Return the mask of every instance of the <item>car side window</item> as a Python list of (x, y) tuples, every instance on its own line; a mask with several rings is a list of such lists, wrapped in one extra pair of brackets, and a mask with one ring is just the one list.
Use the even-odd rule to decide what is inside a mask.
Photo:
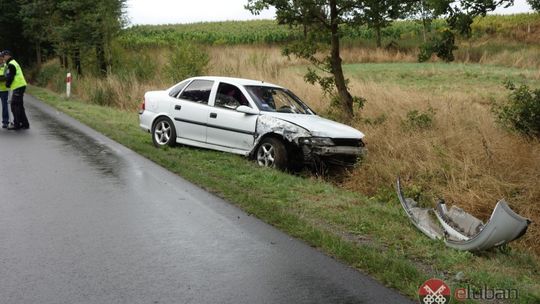
[(179, 94), (189, 82), (190, 81), (183, 81), (177, 85), (172, 89), (170, 90), (169, 95), (170, 96), (176, 98), (177, 98)]
[(182, 93), (179, 98), (186, 100), (203, 104), (208, 104), (209, 98), (211, 91), (214, 82), (209, 80), (195, 80), (186, 87)]
[(236, 109), (237, 107), (242, 105), (250, 107), (249, 102), (239, 88), (233, 85), (226, 83), (219, 83), (218, 90), (216, 95), (215, 106), (228, 109)]

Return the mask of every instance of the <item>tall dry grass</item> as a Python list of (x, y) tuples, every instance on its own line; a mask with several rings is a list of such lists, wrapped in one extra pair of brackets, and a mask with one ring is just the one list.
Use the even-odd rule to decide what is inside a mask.
[(515, 41), (511, 41), (488, 39), (467, 43), (462, 43), (455, 53), (455, 59), (459, 62), (498, 65), (517, 68), (528, 69), (540, 69), (540, 46), (537, 44), (516, 44)]
[[(405, 185), (419, 190), (428, 201), (443, 198), (450, 204), (455, 204), (485, 221), (488, 219), (497, 201), (504, 197), (518, 213), (531, 219), (536, 223), (540, 222), (540, 142), (527, 140), (498, 128), (490, 109), (490, 102), (482, 92), (454, 92), (430, 93), (405, 89), (398, 86), (351, 80), (352, 93), (366, 98), (368, 102), (352, 125), (366, 133), (368, 155), (361, 164), (350, 172), (343, 182), (343, 187), (369, 195), (382, 191), (391, 191), (398, 175), (403, 176)], [(277, 48), (259, 47), (226, 47), (211, 50), (211, 74), (260, 79), (289, 87), (318, 112), (325, 113), (328, 109), (328, 101), (319, 89), (304, 82), (301, 71), (290, 67), (305, 63), (297, 60), (287, 61)], [(343, 52), (344, 62), (372, 62), (415, 61), (413, 56), (380, 51), (376, 52), (350, 49)], [(433, 125), (427, 129), (412, 129), (406, 125), (407, 113), (412, 110), (427, 111), (434, 108)], [(533, 224), (526, 235), (518, 242), (519, 246), (540, 254), (540, 230)], [(378, 117), (385, 117), (375, 124), (366, 121), (376, 121)], [(500, 98), (504, 98), (506, 93), (501, 89)]]
[[(373, 117), (384, 114), (388, 119), (380, 125), (369, 125), (357, 120), (354, 125), (365, 132), (369, 153), (365, 161), (350, 173), (350, 177), (344, 182), (347, 188), (369, 194), (374, 194), (382, 188), (391, 188), (398, 174), (405, 178), (405, 184), (420, 190), (431, 202), (438, 198), (444, 198), (449, 204), (454, 204), (487, 221), (497, 201), (502, 198), (506, 199), (514, 210), (536, 222), (540, 220), (540, 142), (527, 140), (499, 129), (494, 121), (489, 105), (479, 95), (456, 92), (444, 94), (430, 94), (407, 91), (393, 86), (383, 86), (373, 83), (367, 83), (356, 87), (352, 91), (367, 98), (368, 102), (362, 116)], [(408, 110), (419, 109), (424, 111), (429, 107), (436, 109), (432, 128), (422, 130), (405, 128), (404, 123)], [(528, 233), (519, 242), (521, 246), (528, 248), (540, 254), (539, 238), (540, 230), (533, 224)]]

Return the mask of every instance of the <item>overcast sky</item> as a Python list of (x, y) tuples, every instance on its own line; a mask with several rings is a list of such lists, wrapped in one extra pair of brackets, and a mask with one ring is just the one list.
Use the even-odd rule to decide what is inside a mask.
[[(267, 11), (258, 16), (254, 16), (248, 11), (243, 8), (248, 0), (127, 0), (127, 13), (131, 24), (158, 24), (181, 23), (190, 23), (206, 21), (246, 20), (255, 19), (271, 19), (275, 16), (273, 11)], [(515, 5), (507, 9), (499, 9), (495, 12), (504, 14), (511, 13), (527, 12), (531, 9), (525, 0), (515, 0)]]

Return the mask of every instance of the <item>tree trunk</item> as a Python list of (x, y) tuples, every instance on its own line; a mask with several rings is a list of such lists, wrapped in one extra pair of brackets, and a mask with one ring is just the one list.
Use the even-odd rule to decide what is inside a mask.
[(106, 76), (108, 73), (108, 63), (106, 59), (105, 49), (105, 45), (102, 39), (100, 39), (100, 40), (96, 45), (96, 55), (100, 73), (102, 76)]
[(420, 4), (421, 4), (421, 11), (423, 28), (422, 31), (423, 37), (423, 41), (425, 44), (427, 40), (426, 36), (427, 30), (427, 21), (425, 9), (425, 5), (424, 0), (422, 0)]
[(423, 27), (422, 31), (423, 37), (423, 41), (425, 44), (427, 40), (426, 36), (427, 30), (427, 21), (425, 17), (423, 15), (422, 19)]
[(105, 46), (108, 45), (104, 42), (106, 42), (104, 33), (100, 30), (98, 40), (96, 44), (96, 57), (99, 70), (99, 72), (102, 76), (106, 76), (109, 71), (109, 62), (107, 61), (107, 57), (105, 53)]
[(338, 20), (338, 16), (336, 0), (330, 0), (331, 18), (331, 62), (332, 74), (334, 75), (335, 83), (343, 113), (349, 121), (354, 116), (353, 109), (353, 100), (352, 96), (348, 91), (348, 90), (342, 68), (342, 60), (340, 56), (340, 46)]
[(69, 68), (68, 58), (66, 54), (65, 53), (61, 56), (62, 60), (62, 63), (64, 68), (67, 69)]
[(378, 24), (377, 24), (375, 29), (376, 31), (376, 38), (377, 48), (381, 48), (382, 47), (381, 34), (381, 26)]
[(81, 63), (81, 58), (80, 49), (78, 48), (76, 49), (75, 49), (72, 60), (77, 72), (78, 76), (82, 76), (83, 74)]
[(42, 60), (41, 51), (41, 46), (39, 42), (36, 42), (35, 48), (36, 50), (36, 68), (39, 70), (41, 67)]

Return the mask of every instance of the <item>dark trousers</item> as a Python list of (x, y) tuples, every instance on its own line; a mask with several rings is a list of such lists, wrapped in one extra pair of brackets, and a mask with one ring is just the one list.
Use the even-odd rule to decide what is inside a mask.
[(7, 125), (9, 122), (8, 102), (8, 91), (1, 91), (0, 93), (0, 97), (2, 109), (2, 123), (3, 125)]
[(11, 105), (11, 109), (14, 117), (14, 128), (29, 128), (29, 123), (25, 112), (23, 96), (24, 97), (26, 86), (13, 90)]

